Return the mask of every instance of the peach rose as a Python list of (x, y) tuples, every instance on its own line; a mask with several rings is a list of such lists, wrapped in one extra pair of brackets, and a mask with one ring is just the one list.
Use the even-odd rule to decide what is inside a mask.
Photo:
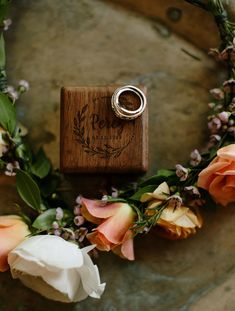
[(208, 165), (209, 166), (200, 172), (199, 176), (197, 186), (206, 190), (207, 190), (216, 202), (224, 206), (232, 202), (235, 202), (235, 144), (231, 144), (222, 148), (217, 151), (217, 157)]
[(26, 236), (30, 234), (28, 227), (22, 220), (21, 217), (14, 215), (10, 215), (6, 216), (0, 216), (0, 271), (3, 272), (7, 270), (8, 268), (7, 258), (10, 251), (12, 250), (25, 239)]
[[(172, 206), (165, 207), (160, 216), (157, 220), (155, 227), (158, 234), (166, 238), (171, 239), (183, 239), (188, 237), (196, 232), (196, 227), (200, 228), (202, 225), (202, 219), (199, 214), (196, 214), (190, 209), (188, 207), (182, 206), (175, 208)], [(155, 208), (163, 204), (170, 196), (170, 190), (168, 184), (164, 182), (158, 186), (153, 193), (144, 193), (141, 197), (141, 202), (149, 202), (147, 211), (146, 209), (146, 214), (150, 216), (154, 215), (156, 212)]]
[(102, 201), (96, 201), (82, 198), (82, 205), (81, 212), (84, 218), (93, 223), (98, 225), (93, 232), (87, 235), (88, 240), (93, 244), (96, 244), (97, 249), (104, 251), (112, 251), (122, 257), (130, 260), (134, 260), (133, 238), (133, 234), (130, 229), (133, 225), (136, 215), (131, 206), (125, 203), (115, 203), (104, 205)]

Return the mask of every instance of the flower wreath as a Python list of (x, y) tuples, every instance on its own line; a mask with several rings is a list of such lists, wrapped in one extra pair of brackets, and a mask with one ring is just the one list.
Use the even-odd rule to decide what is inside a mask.
[(187, 168), (178, 163), (174, 169), (159, 170), (156, 175), (136, 185), (131, 185), (121, 190), (113, 189), (111, 195), (105, 195), (99, 200), (92, 200), (79, 196), (76, 200), (76, 205), (72, 211), (61, 198), (59, 187), (61, 177), (60, 173), (52, 168), (51, 163), (41, 148), (35, 155), (31, 150), (25, 138), (28, 130), (17, 121), (15, 104), (20, 95), (28, 90), (29, 85), (25, 80), (20, 81), (17, 89), (7, 85), (5, 66), (5, 55), (3, 31), (8, 29), (11, 19), (5, 19), (10, 4), (10, 0), (0, 0), (0, 22), (1, 27), (0, 46), (0, 168), (7, 176), (15, 176), (17, 190), (21, 198), (32, 211), (27, 215), (22, 212), (17, 215), (0, 216), (0, 271), (5, 271), (10, 267), (13, 278), (18, 278), (27, 286), (50, 299), (66, 302), (75, 302), (83, 300), (88, 296), (100, 298), (106, 285), (101, 283), (97, 266), (93, 264), (89, 255), (97, 249), (103, 251), (112, 251), (125, 259), (134, 260), (133, 239), (138, 234), (146, 234), (153, 228), (157, 234), (170, 239), (184, 239), (195, 233), (202, 225), (202, 218), (199, 211), (201, 207), (217, 203), (224, 206), (235, 201), (235, 144), (234, 140), (235, 130), (235, 25), (229, 21), (221, 0), (209, 0), (206, 4), (201, 0), (184, 0), (213, 14), (221, 37), (221, 45), (219, 49), (213, 49), (209, 52), (218, 60), (224, 62), (228, 70), (229, 77), (220, 88), (210, 90), (213, 99), (209, 106), (208, 126), (210, 133), (210, 139), (204, 151), (200, 152), (196, 149), (190, 154), (190, 162)]

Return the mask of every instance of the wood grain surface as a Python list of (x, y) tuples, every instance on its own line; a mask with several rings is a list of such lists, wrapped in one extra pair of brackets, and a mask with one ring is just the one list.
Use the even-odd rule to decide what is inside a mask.
[[(109, 86), (105, 87), (64, 87), (61, 91), (61, 109), (60, 162), (61, 170), (64, 172), (76, 173), (74, 172), (93, 173), (99, 172), (106, 173), (131, 173), (144, 172), (147, 170), (148, 154), (148, 114), (146, 109), (142, 116), (134, 120), (128, 121), (117, 118), (111, 108), (111, 98), (113, 93), (117, 86)], [(126, 92), (121, 95), (120, 101), (124, 106), (135, 107), (139, 105), (139, 99), (135, 94)], [(146, 93), (146, 89), (142, 86), (142, 90)]]
[[(139, 12), (151, 18), (153, 22), (155, 21), (162, 22), (168, 29), (168, 31), (163, 31), (159, 25), (153, 25), (157, 32), (163, 36), (171, 35), (173, 32), (179, 34), (197, 46), (206, 51), (210, 48), (219, 46), (219, 36), (213, 17), (207, 12), (188, 3), (183, 0), (111, 0), (106, 0), (106, 1), (119, 4), (133, 11)], [(234, 12), (229, 12), (230, 17), (234, 19)], [(230, 8), (235, 6), (233, 2), (235, 1), (230, 1), (231, 3)]]

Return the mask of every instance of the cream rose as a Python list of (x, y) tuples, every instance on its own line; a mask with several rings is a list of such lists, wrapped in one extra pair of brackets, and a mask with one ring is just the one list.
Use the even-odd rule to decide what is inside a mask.
[(19, 278), (23, 284), (44, 296), (50, 299), (63, 302), (77, 302), (83, 300), (89, 296), (95, 298), (100, 298), (105, 288), (105, 283), (101, 284), (98, 269), (93, 263), (88, 253), (95, 246), (90, 246), (80, 249), (74, 244), (66, 241), (58, 236), (46, 235), (38, 235), (28, 239), (16, 247), (8, 256), (8, 260), (13, 278)]
[[(183, 239), (188, 237), (196, 232), (196, 228), (201, 228), (202, 224), (202, 219), (199, 213), (195, 213), (190, 209), (188, 207), (182, 206), (176, 208), (172, 206), (167, 206), (163, 211), (158, 219), (157, 218), (156, 225), (157, 233), (162, 236), (169, 239)], [(153, 215), (156, 213), (155, 208), (160, 205), (166, 200), (170, 197), (170, 189), (167, 183), (163, 182), (157, 187), (153, 193), (144, 193), (141, 197), (141, 202), (149, 202), (148, 207), (145, 213), (149, 215)]]

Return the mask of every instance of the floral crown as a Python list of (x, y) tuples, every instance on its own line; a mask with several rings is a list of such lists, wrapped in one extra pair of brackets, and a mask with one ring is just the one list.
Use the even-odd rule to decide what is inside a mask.
[(209, 104), (208, 127), (210, 134), (208, 144), (201, 152), (196, 149), (192, 151), (188, 165), (176, 164), (175, 169), (161, 169), (153, 176), (138, 183), (125, 186), (121, 189), (112, 188), (110, 195), (106, 194), (96, 200), (88, 199), (79, 194), (72, 209), (61, 195), (60, 187), (62, 176), (58, 170), (53, 169), (52, 165), (42, 148), (35, 154), (31, 149), (26, 139), (27, 130), (16, 118), (16, 103), (19, 97), (30, 88), (27, 81), (21, 80), (16, 89), (6, 83), (4, 33), (11, 24), (11, 20), (6, 18), (10, 1), (0, 0), (0, 23), (2, 25), (0, 41), (0, 170), (15, 182), (19, 196), (30, 209), (20, 209), (18, 215), (8, 215), (0, 216), (0, 271), (5, 271), (10, 268), (13, 278), (18, 278), (27, 286), (50, 299), (65, 302), (78, 302), (88, 297), (100, 298), (105, 288), (105, 284), (101, 283), (98, 268), (91, 260), (91, 256), (96, 256), (97, 250), (110, 251), (128, 260), (134, 260), (134, 238), (140, 234), (147, 234), (150, 230), (167, 239), (184, 239), (189, 237), (202, 227), (203, 220), (199, 209), (217, 204), (224, 206), (235, 201), (235, 37), (235, 24), (229, 21), (221, 0), (210, 0), (206, 3), (200, 0), (185, 0), (209, 12), (214, 16), (221, 38), (221, 46), (217, 49), (211, 49), (209, 54), (226, 65), (229, 76), (222, 86), (211, 90), (212, 100)]

